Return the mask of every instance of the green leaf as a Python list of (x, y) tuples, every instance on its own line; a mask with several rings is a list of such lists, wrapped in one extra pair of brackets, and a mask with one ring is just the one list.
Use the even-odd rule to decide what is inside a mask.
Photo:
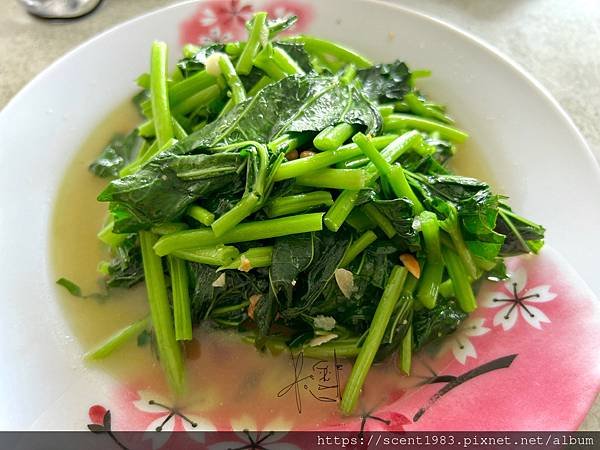
[(269, 293), (260, 297), (255, 307), (254, 314), (254, 322), (256, 323), (258, 334), (255, 344), (260, 350), (264, 345), (265, 339), (269, 334), (277, 313), (277, 299), (275, 295), (271, 290)]
[(55, 282), (66, 289), (67, 289), (70, 294), (76, 297), (83, 298), (82, 292), (80, 287), (75, 283), (65, 278), (61, 278)]
[(239, 173), (245, 163), (245, 158), (238, 153), (223, 153), (211, 155), (200, 154), (196, 155), (176, 155), (168, 151), (160, 154), (139, 171), (132, 175), (112, 181), (97, 199), (103, 202), (111, 202), (111, 208), (115, 221), (113, 231), (117, 233), (128, 233), (150, 228), (152, 225), (174, 221), (183, 214), (188, 206), (200, 198), (206, 198), (216, 191), (224, 195), (240, 189), (242, 181)]
[(489, 185), (477, 179), (453, 175), (432, 175), (425, 177), (419, 177), (419, 180), (423, 182), (422, 186), (428, 195), (432, 197), (436, 196), (448, 201), (453, 202), (457, 204), (464, 200), (469, 200), (478, 193), (482, 191), (489, 190)]
[(337, 269), (351, 241), (350, 237), (345, 234), (338, 234), (326, 231), (324, 231), (315, 236), (314, 241), (314, 251), (313, 262), (305, 273), (302, 281), (306, 284), (303, 296), (297, 299), (296, 298), (292, 307), (282, 311), (283, 317), (290, 318), (298, 317), (301, 314), (309, 310), (325, 290), (328, 284), (332, 281), (336, 269)]
[(213, 302), (214, 294), (214, 289), (213, 284), (220, 276), (215, 267), (194, 263), (188, 263), (188, 268), (190, 277), (191, 293), (191, 297), (190, 295), (193, 322), (197, 324), (200, 320), (204, 319), (210, 308)]
[(107, 147), (105, 147), (99, 156), (89, 167), (90, 172), (101, 178), (118, 178), (120, 170), (134, 160), (138, 152), (143, 141), (139, 136), (136, 129), (127, 136), (120, 135), (116, 135), (111, 141)]
[(137, 340), (137, 346), (139, 347), (143, 347), (150, 344), (152, 339), (152, 334), (149, 330), (144, 330), (138, 335)]
[(72, 295), (76, 297), (84, 299), (91, 298), (102, 300), (107, 298), (107, 294), (99, 293), (94, 293), (85, 295), (77, 284), (72, 281), (64, 277), (57, 280), (55, 283), (65, 288)]
[(417, 351), (433, 341), (439, 341), (456, 330), (460, 324), (467, 316), (453, 300), (439, 298), (435, 307), (431, 310), (424, 308), (414, 312), (413, 321), (413, 339), (415, 351)]
[(389, 219), (398, 234), (398, 238), (407, 250), (414, 251), (420, 249), (420, 240), (419, 233), (413, 227), (414, 215), (413, 208), (413, 204), (408, 198), (399, 198), (391, 200), (374, 200), (373, 205), (384, 215)]
[(287, 133), (319, 132), (328, 127), (344, 122), (363, 128), (367, 132), (376, 133), (381, 129), (382, 119), (377, 109), (354, 87), (345, 85), (336, 77), (309, 76), (289, 76), (264, 88), (254, 97), (236, 106), (227, 114), (198, 131), (190, 135), (176, 146), (176, 152), (181, 154), (202, 149), (212, 149), (216, 152), (221, 147), (242, 142), (253, 141), (265, 144)]
[(500, 253), (502, 257), (515, 256), (528, 253), (538, 253), (544, 245), (545, 228), (522, 217), (516, 214), (506, 205), (502, 204), (498, 221), (497, 226), (495, 231), (506, 236), (502, 249)]
[(303, 234), (287, 236), (276, 239), (273, 249), (273, 253), (272, 264), (270, 270), (270, 278), (271, 288), (276, 297), (282, 290), (289, 305), (292, 301), (293, 294), (292, 291), (294, 286), (297, 282), (299, 274), (308, 268), (312, 264), (315, 253), (314, 236), (312, 232)]
[(411, 74), (407, 65), (403, 62), (397, 60), (393, 63), (376, 65), (370, 68), (359, 70), (356, 77), (361, 80), (364, 94), (373, 101), (381, 103), (395, 102), (402, 99), (412, 89), (410, 84)]
[[(263, 269), (255, 269), (247, 273), (236, 270), (228, 270), (217, 272), (218, 268), (196, 263), (188, 263), (191, 290), (190, 294), (193, 323), (196, 325), (210, 317), (211, 311), (218, 307), (224, 307), (234, 305), (238, 305), (243, 301), (248, 301), (254, 295), (258, 294), (267, 296), (269, 289), (268, 271)], [(246, 308), (234, 310), (230, 314), (218, 317), (232, 322), (241, 323), (246, 317)], [(213, 286), (213, 283), (224, 274), (224, 283), (222, 287)]]
[(108, 266), (108, 273), (105, 281), (107, 288), (130, 288), (140, 282), (144, 279), (144, 271), (141, 252), (137, 235), (133, 235), (126, 240), (112, 251), (112, 258)]

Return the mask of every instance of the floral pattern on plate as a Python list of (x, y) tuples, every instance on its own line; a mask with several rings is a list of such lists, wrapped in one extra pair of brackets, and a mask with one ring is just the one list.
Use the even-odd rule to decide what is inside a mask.
[(267, 2), (259, 6), (244, 0), (209, 0), (199, 4), (195, 14), (181, 24), (180, 29), (180, 44), (189, 44), (205, 45), (213, 43), (222, 43), (242, 39), (248, 34), (244, 24), (256, 10), (263, 10), (268, 12), (271, 19), (288, 17), (296, 14), (298, 21), (292, 29), (286, 33), (296, 33), (304, 31), (312, 20), (313, 14), (312, 9), (309, 5), (298, 2), (285, 0)]
[[(538, 256), (507, 259), (511, 279), (504, 282), (485, 282), (478, 295), (480, 306), (459, 328), (441, 344), (414, 356), (411, 378), (399, 376), (400, 394), (388, 399), (388, 405), (380, 405), (341, 422), (325, 424), (321, 429), (361, 432), (376, 431), (457, 430), (553, 430), (556, 417), (571, 415), (583, 418), (588, 406), (578, 400), (582, 390), (597, 391), (600, 378), (600, 355), (578, 351), (580, 347), (591, 348), (596, 344), (600, 313), (598, 302), (574, 272), (554, 250), (547, 248)], [(121, 419), (118, 423), (119, 429), (195, 431), (259, 429), (263, 434), (232, 434), (235, 442), (267, 442), (286, 448), (295, 443), (283, 442), (280, 434), (266, 436), (265, 432), (287, 429), (283, 420), (259, 426), (252, 417), (224, 418), (218, 421), (205, 418), (196, 411), (179, 411), (169, 406), (168, 401), (157, 394), (124, 386), (115, 399)], [(534, 324), (543, 323), (543, 328), (534, 326), (531, 320), (515, 321), (507, 328), (495, 318), (499, 315), (497, 303), (512, 303), (501, 307), (502, 318), (509, 313), (515, 315), (530, 312), (538, 315), (539, 308), (532, 309), (529, 303), (544, 304), (544, 312)], [(96, 405), (88, 411), (92, 422), (101, 428), (106, 408)], [(578, 329), (578, 339), (574, 342), (563, 338), (574, 330)], [(154, 450), (165, 444), (168, 434), (163, 438), (155, 438)], [(209, 439), (205, 441), (206, 448), (221, 448), (217, 445)], [(542, 383), (545, 388), (531, 389), (527, 387)], [(516, 303), (497, 301), (493, 299), (512, 299)], [(544, 413), (531, 414), (532, 407)], [(194, 434), (201, 442), (205, 435)], [(494, 408), (481, 408), (492, 404)], [(554, 320), (540, 320), (549, 317)]]

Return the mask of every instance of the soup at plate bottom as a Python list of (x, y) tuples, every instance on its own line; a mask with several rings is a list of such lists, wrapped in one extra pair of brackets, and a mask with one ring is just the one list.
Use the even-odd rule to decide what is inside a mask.
[[(297, 355), (261, 353), (232, 333), (218, 330), (207, 325), (195, 330), (194, 340), (185, 345), (187, 382), (187, 395), (170, 405), (191, 415), (203, 417), (220, 427), (270, 427), (274, 429), (314, 429), (338, 423), (343, 419), (337, 408), (345, 381), (351, 370), (351, 361), (318, 361)], [(97, 265), (108, 256), (96, 236), (105, 219), (108, 205), (97, 202), (96, 197), (107, 183), (88, 172), (87, 167), (116, 132), (126, 133), (140, 120), (133, 106), (126, 102), (97, 127), (69, 166), (56, 202), (53, 224), (53, 259), (56, 278), (65, 277), (76, 282), (85, 293), (98, 291), (99, 275)], [(129, 290), (114, 290), (108, 299), (102, 300), (76, 298), (59, 288), (59, 300), (72, 330), (84, 352), (92, 349), (116, 331), (147, 315), (148, 309), (144, 284), (140, 283), (136, 288)], [(125, 388), (153, 393), (159, 398), (170, 398), (162, 371), (150, 345), (133, 340), (103, 361), (89, 363), (91, 368), (110, 372)], [(360, 415), (399, 398), (405, 390), (416, 382), (402, 375), (393, 358), (384, 363), (374, 365), (369, 373), (356, 414)], [(474, 167), (465, 167), (458, 158), (461, 172), (472, 176)]]

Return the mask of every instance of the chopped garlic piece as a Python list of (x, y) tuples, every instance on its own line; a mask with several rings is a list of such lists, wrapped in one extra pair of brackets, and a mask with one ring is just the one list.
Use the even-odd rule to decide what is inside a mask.
[(354, 277), (352, 272), (346, 269), (335, 269), (335, 278), (338, 286), (340, 290), (345, 297), (349, 299), (356, 290), (354, 283)]
[(213, 287), (224, 287), (226, 283), (226, 274), (224, 273), (222, 273), (212, 284)]
[(220, 52), (216, 52), (207, 57), (205, 65), (206, 72), (214, 77), (218, 77), (221, 75), (221, 71), (220, 67), (219, 62), (222, 57), (227, 55)]
[(333, 333), (314, 337), (310, 342), (309, 340), (309, 345), (310, 347), (314, 347), (319, 346), (323, 344), (338, 338), (338, 335)]
[(250, 260), (244, 255), (242, 255), (241, 258), (241, 262), (239, 267), (238, 268), (239, 271), (245, 272), (249, 272), (253, 267)]
[(325, 331), (330, 331), (334, 329), (336, 324), (336, 320), (332, 317), (321, 315), (319, 315), (313, 318), (314, 327)]
[(249, 317), (254, 320), (254, 313), (256, 306), (258, 303), (262, 298), (262, 294), (253, 294), (249, 299), (249, 305), (247, 311)]

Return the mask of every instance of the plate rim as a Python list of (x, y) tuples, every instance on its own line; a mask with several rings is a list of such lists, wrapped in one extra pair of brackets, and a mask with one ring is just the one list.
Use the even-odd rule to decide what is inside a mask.
[[(558, 114), (569, 130), (582, 149), (581, 155), (587, 163), (591, 164), (594, 182), (600, 184), (600, 163), (583, 134), (568, 113), (544, 85), (533, 76), (521, 65), (488, 42), (456, 25), (424, 12), (416, 10), (388, 0), (354, 0), (363, 3), (370, 3), (399, 10), (408, 15), (413, 15), (447, 29), (483, 49), (501, 63), (509, 66), (512, 72), (528, 83)], [(8, 102), (0, 111), (0, 127), (10, 124), (10, 113), (27, 93), (36, 87), (50, 73), (69, 61), (73, 56), (83, 51), (91, 44), (118, 30), (130, 26), (151, 16), (163, 14), (165, 11), (203, 3), (208, 0), (188, 0), (161, 7), (116, 24), (84, 41), (57, 58), (43, 70), (24, 85)], [(591, 401), (590, 406), (595, 402)]]

